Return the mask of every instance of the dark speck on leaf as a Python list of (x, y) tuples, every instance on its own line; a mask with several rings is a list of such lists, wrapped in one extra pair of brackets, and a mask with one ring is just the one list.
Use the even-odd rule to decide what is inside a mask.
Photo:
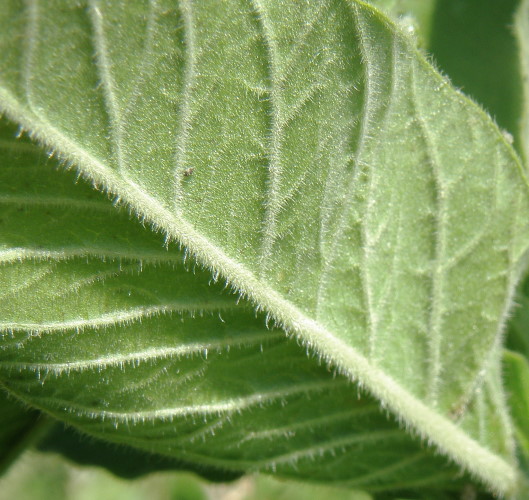
[(188, 177), (191, 176), (195, 168), (191, 167), (187, 169), (183, 172), (184, 177)]

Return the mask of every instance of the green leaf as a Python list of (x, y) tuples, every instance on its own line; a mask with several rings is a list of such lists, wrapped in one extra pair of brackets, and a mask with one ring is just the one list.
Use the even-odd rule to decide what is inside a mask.
[[(382, 9), (395, 19), (403, 28), (417, 38), (421, 47), (428, 50), (429, 56), (441, 70), (449, 76), (454, 85), (481, 104), (504, 130), (507, 139), (524, 155), (523, 134), (528, 135), (522, 129), (523, 98), (526, 69), (521, 68), (519, 56), (525, 52), (523, 39), (528, 17), (527, 8), (521, 0), (445, 0), (441, 2), (434, 0), (369, 0), (372, 4)], [(522, 66), (528, 65), (522, 61)]]
[[(396, 435), (390, 449), (412, 461), (417, 476), (424, 461), (412, 450), (419, 445), (380, 414), (368, 392), (413, 432), (427, 439), (434, 447), (472, 473), (495, 491), (510, 492), (516, 483), (510, 426), (500, 379), (501, 333), (529, 237), (527, 183), (515, 154), (486, 115), (439, 76), (415, 49), (415, 43), (373, 8), (359, 1), (285, 2), (187, 1), (108, 3), (29, 2), (25, 8), (11, 0), (0, 11), (0, 109), (100, 187), (106, 189), (225, 280), (340, 374), (338, 385), (315, 360), (309, 363), (294, 340), (285, 340), (280, 330), (267, 331), (248, 305), (237, 307), (219, 284), (208, 289), (208, 272), (185, 273), (178, 253), (160, 251), (159, 244), (120, 215), (110, 224), (110, 211), (82, 198), (73, 217), (62, 209), (52, 181), (50, 214), (37, 210), (23, 231), (13, 204), (6, 221), (18, 230), (5, 231), (3, 279), (9, 284), (3, 303), (3, 384), (22, 398), (96, 434), (230, 468), (276, 468), (278, 473), (367, 485), (373, 480), (395, 489), (392, 466), (371, 471), (378, 458), (362, 456), (362, 464), (334, 458), (326, 468), (306, 458), (345, 446), (373, 443), (373, 454)], [(254, 441), (247, 410), (260, 402), (265, 406), (252, 424), (264, 428), (275, 420), (283, 399), (289, 409), (278, 432), (288, 433), (307, 413), (319, 423), (346, 407), (349, 415), (311, 448), (314, 420), (295, 434), (301, 445), (291, 440)], [(184, 436), (197, 432), (191, 415), (210, 415), (201, 435), (215, 430), (218, 445), (189, 450), (168, 435), (164, 418), (190, 417), (170, 426)], [(153, 393), (144, 384), (156, 383), (163, 358), (180, 368)], [(214, 314), (178, 322), (194, 311), (220, 312), (223, 322)], [(362, 389), (361, 399), (347, 380), (355, 380)], [(206, 348), (208, 377), (201, 377)], [(353, 426), (344, 438), (340, 425)], [(234, 446), (250, 437), (247, 449)], [(40, 232), (47, 243), (34, 243)]]
[(451, 81), (485, 108), (505, 131), (506, 137), (523, 153), (521, 122), (523, 109), (524, 75), (527, 71), (521, 68), (517, 43), (523, 45), (523, 32), (527, 30), (523, 25), (529, 18), (527, 8), (521, 0), (444, 0), (440, 2), (436, 0), (369, 0), (372, 4), (384, 10), (400, 24), (402, 28), (417, 37), (421, 47), (428, 50), (429, 56), (440, 69), (449, 76)]
[[(242, 471), (260, 471), (379, 492), (409, 491), (418, 486), (432, 498), (463, 488), (469, 477), (460, 477), (459, 470), (400, 427), (365, 392), (329, 369), (281, 331), (267, 328), (262, 314), (257, 315), (250, 304), (233, 296), (183, 256), (172, 244), (167, 251), (162, 246), (162, 238), (149, 232), (81, 182), (74, 186), (72, 176), (56, 173), (54, 161), (46, 164), (41, 151), (27, 142), (9, 140), (9, 130), (4, 130), (1, 182), (4, 211), (0, 233), (3, 251), (2, 282), (12, 286), (0, 301), (5, 334), (0, 358), (0, 375), (7, 387), (21, 398), (94, 436), (179, 459), (178, 468), (192, 469), (211, 479), (230, 478)], [(84, 441), (79, 450), (76, 438), (52, 434), (39, 446), (60, 452), (76, 461), (107, 465), (100, 444)], [(151, 458), (163, 468), (166, 459)], [(105, 454), (115, 459), (119, 449)], [(496, 412), (493, 397), (487, 403)], [(78, 449), (74, 455), (68, 444)]]

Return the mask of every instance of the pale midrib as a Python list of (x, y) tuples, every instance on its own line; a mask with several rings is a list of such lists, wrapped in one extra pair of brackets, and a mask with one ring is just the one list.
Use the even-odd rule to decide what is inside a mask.
[(275, 317), (287, 330), (291, 329), (298, 334), (301, 340), (312, 346), (353, 380), (357, 380), (409, 425), (413, 426), (421, 436), (425, 436), (448, 456), (461, 464), (493, 488), (506, 491), (514, 487), (516, 479), (515, 469), (503, 459), (484, 448), (452, 422), (429, 407), (402, 387), (353, 348), (342, 341), (321, 325), (307, 316), (296, 307), (213, 244), (178, 214), (171, 213), (156, 200), (144, 192), (134, 183), (121, 179), (110, 169), (48, 123), (31, 116), (6, 89), (0, 88), (0, 106), (7, 115), (27, 129), (31, 129), (36, 137), (58, 151), (66, 151), (69, 159), (76, 162), (85, 174), (95, 181), (104, 185), (108, 191), (118, 193), (129, 203), (131, 208), (193, 252), (199, 261), (216, 270), (220, 270), (241, 293), (247, 295), (264, 310), (272, 311)]
[(104, 369), (112, 367), (120, 367), (132, 363), (136, 364), (148, 361), (202, 354), (210, 350), (221, 350), (233, 347), (246, 347), (279, 339), (284, 337), (284, 332), (266, 332), (265, 336), (261, 334), (239, 335), (235, 338), (190, 344), (185, 344), (169, 347), (158, 347), (120, 354), (114, 354), (91, 359), (86, 359), (67, 362), (53, 362), (49, 363), (0, 361), (0, 365), (5, 369), (30, 370), (32, 371), (50, 373), (58, 375), (72, 371), (84, 371), (90, 369)]

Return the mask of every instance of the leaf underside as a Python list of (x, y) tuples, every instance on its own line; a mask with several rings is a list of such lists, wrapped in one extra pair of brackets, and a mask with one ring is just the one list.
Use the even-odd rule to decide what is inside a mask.
[(437, 490), (450, 478), (450, 488), (457, 490), (468, 478), (453, 479), (459, 470), (408, 434), (374, 400), (342, 376), (334, 373), (281, 330), (267, 328), (264, 315), (232, 293), (188, 259), (173, 244), (165, 250), (162, 237), (147, 230), (81, 181), (75, 186), (73, 173), (58, 172), (40, 149), (26, 142), (12, 140), (13, 130), (3, 129), (1, 180), (3, 212), (1, 227), (3, 265), (0, 269), (2, 282), (7, 284), (0, 298), (4, 332), (0, 362), (3, 383), (21, 398), (92, 435), (194, 463), (203, 475), (209, 470), (274, 472), (282, 476), (303, 478), (377, 491), (396, 491), (419, 486), (426, 491)]
[[(0, 376), (3, 384), (22, 399), (94, 435), (228, 470), (272, 470), (284, 476), (305, 477), (373, 490), (402, 490), (419, 481), (435, 486), (453, 472), (439, 455), (396, 425), (396, 419), (498, 492), (510, 491), (515, 482), (511, 433), (499, 373), (502, 328), (528, 241), (528, 190), (515, 155), (486, 115), (436, 74), (399, 30), (370, 7), (355, 1), (157, 1), (67, 3), (9, 0), (0, 13), (0, 109), (99, 186), (111, 192), (171, 240), (184, 244), (185, 250), (163, 249), (163, 237), (151, 234), (83, 185), (72, 187), (40, 163), (41, 152), (28, 143), (4, 139), (2, 174), (2, 289), (0, 299), (2, 342)], [(278, 327), (269, 329), (254, 307), (211, 281), (211, 273), (184, 261), (186, 251), (221, 276), (295, 337), (289, 340)]]

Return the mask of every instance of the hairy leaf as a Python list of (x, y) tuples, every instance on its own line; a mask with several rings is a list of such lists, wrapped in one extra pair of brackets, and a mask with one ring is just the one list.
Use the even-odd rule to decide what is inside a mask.
[[(250, 304), (233, 296), (190, 260), (184, 265), (184, 255), (175, 248), (163, 249), (162, 238), (147, 231), (83, 183), (73, 184), (71, 177), (54, 171), (54, 161), (44, 164), (46, 156), (30, 143), (10, 140), (3, 143), (2, 177), (4, 212), (1, 230), (3, 264), (0, 275), (6, 287), (0, 302), (5, 331), (0, 359), (0, 372), (5, 385), (20, 397), (94, 436), (180, 459), (180, 468), (192, 468), (208, 478), (228, 478), (241, 471), (262, 471), (382, 492), (406, 491), (418, 486), (431, 498), (462, 487), (469, 478), (457, 478), (458, 470), (397, 425), (373, 400), (344, 377), (332, 372), (281, 331), (267, 329), (262, 313), (257, 315)], [(94, 449), (93, 463), (105, 465), (98, 448), (85, 443), (78, 460)], [(63, 436), (55, 444), (55, 449), (71, 457)], [(493, 413), (497, 411), (492, 393), (486, 397)]]
[[(355, 380), (397, 418), (494, 489), (505, 493), (515, 485), (511, 435), (499, 374), (502, 329), (528, 242), (528, 187), (514, 152), (487, 116), (453, 88), (427, 64), (408, 37), (372, 7), (355, 0), (298, 1), (155, 1), (70, 3), (29, 1), (24, 7), (12, 0), (1, 11), (0, 109), (97, 184), (110, 191), (241, 292), (342, 375), (340, 387), (315, 360), (309, 364), (297, 345), (277, 330), (267, 331), (249, 306), (235, 308), (233, 297), (208, 287), (208, 272), (186, 273), (179, 254), (165, 253), (142, 232), (128, 236), (127, 221), (108, 224), (109, 208), (98, 208), (103, 226), (89, 245), (86, 235), (97, 221), (83, 199), (74, 219), (46, 232), (46, 224), (71, 215), (60, 207), (46, 219), (44, 211), (29, 215), (35, 227), (23, 243), (18, 228), (5, 243), (4, 333), (4, 384), (18, 395), (97, 434), (117, 425), (113, 438), (153, 447), (153, 431), (161, 448), (208, 464), (244, 468), (273, 467), (286, 476), (299, 468), (312, 479), (351, 481), (361, 473), (347, 460), (328, 468), (302, 459), (345, 444), (329, 436), (303, 453), (300, 467), (292, 440), (272, 440), (266, 445), (235, 446), (254, 434), (232, 415), (263, 403), (259, 428), (287, 402), (290, 427), (303, 415), (325, 419), (338, 400), (352, 405), (347, 423), (357, 432), (375, 425), (383, 434), (369, 433), (368, 441), (390, 442), (389, 432), (406, 435), (378, 413), (377, 405), (362, 392), (361, 399), (347, 380)], [(220, 454), (184, 450), (182, 440), (168, 438), (163, 419), (183, 417), (179, 434), (186, 436), (202, 415), (215, 415), (225, 433), (217, 432)], [(149, 391), (146, 384), (156, 383), (162, 359), (182, 365), (172, 378), (163, 379), (163, 390)], [(40, 230), (50, 240), (48, 249), (32, 246)], [(126, 255), (101, 267), (101, 256), (117, 258), (125, 248)], [(41, 253), (46, 258), (28, 265), (24, 259)], [(14, 207), (5, 219), (18, 227)], [(199, 438), (217, 429), (210, 421)], [(306, 444), (310, 439), (298, 430), (294, 436)], [(201, 373), (207, 349), (208, 377)], [(186, 321), (195, 312), (214, 313)], [(306, 393), (312, 394), (313, 407), (308, 411)], [(81, 373), (83, 392), (72, 374)], [(234, 384), (233, 371), (246, 373)], [(76, 233), (69, 244), (63, 230)], [(402, 457), (404, 444), (391, 447)], [(168, 404), (177, 392), (180, 404)]]
[[(374, 5), (383, 9), (407, 30), (419, 39), (420, 46), (428, 50), (429, 56), (450, 79), (455, 85), (482, 105), (505, 131), (506, 138), (514, 143), (517, 149), (522, 150), (521, 124), (523, 107), (522, 99), (524, 79), (519, 60), (515, 32), (522, 38), (524, 15), (522, 11), (527, 8), (521, 0), (442, 0), (370, 0)], [(517, 21), (513, 23), (518, 10)]]

